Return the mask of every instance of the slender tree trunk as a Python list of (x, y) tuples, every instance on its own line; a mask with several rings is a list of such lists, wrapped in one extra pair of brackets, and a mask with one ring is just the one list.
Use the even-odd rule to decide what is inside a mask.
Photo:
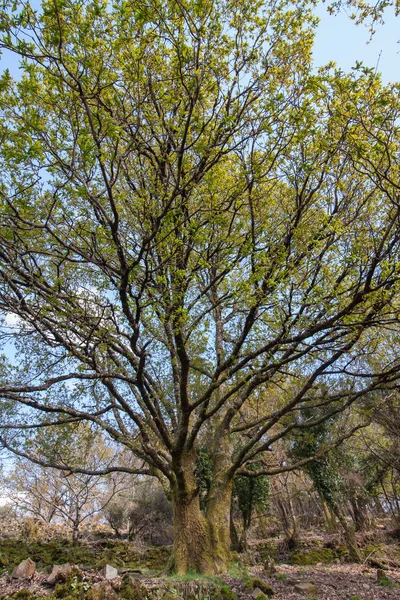
[(357, 543), (356, 538), (355, 531), (355, 527), (351, 524), (348, 523), (343, 513), (339, 507), (336, 503), (332, 503), (331, 506), (332, 510), (336, 516), (342, 526), (346, 543), (349, 553), (349, 557), (351, 561), (357, 563), (361, 562), (361, 557)]
[(337, 531), (337, 526), (335, 520), (334, 515), (331, 511), (327, 503), (322, 496), (320, 494), (320, 498), (323, 511), (326, 524), (326, 528), (328, 533), (336, 533)]
[(230, 519), (230, 528), (231, 546), (231, 550), (234, 551), (238, 552), (240, 551), (239, 546), (239, 538), (236, 526), (234, 521), (233, 514), (233, 506), (231, 502)]
[(247, 529), (248, 528), (244, 524), (242, 534), (240, 538), (239, 545), (239, 552), (243, 553), (248, 551)]
[(281, 499), (278, 498), (277, 503), (279, 511), (281, 515), (281, 520), (284, 532), (286, 537), (290, 537), (291, 533), (290, 527), (290, 523), (285, 506)]
[(73, 527), (72, 538), (72, 542), (75, 547), (78, 543), (79, 537), (79, 523), (74, 522)]
[(293, 539), (297, 539), (298, 535), (298, 524), (292, 500), (288, 491), (288, 505), (290, 518), (292, 525), (292, 529), (291, 538)]

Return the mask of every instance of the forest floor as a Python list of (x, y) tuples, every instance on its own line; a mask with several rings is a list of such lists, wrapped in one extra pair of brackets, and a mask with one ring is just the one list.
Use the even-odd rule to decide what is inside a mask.
[(385, 571), (389, 583), (377, 581), (377, 569), (366, 569), (365, 565), (353, 564), (330, 564), (301, 567), (286, 564), (277, 566), (277, 574), (267, 580), (274, 589), (274, 600), (299, 600), (305, 596), (294, 591), (291, 582), (295, 580), (315, 583), (319, 591), (318, 597), (322, 600), (400, 600), (400, 569)]
[[(259, 587), (275, 600), (400, 600), (400, 541), (383, 533), (369, 532), (358, 539), (364, 561), (358, 565), (347, 562), (346, 551), (339, 538), (313, 535), (304, 536), (292, 550), (288, 550), (283, 539), (275, 538), (260, 540), (252, 545), (246, 554), (233, 556), (234, 561), (228, 576), (208, 579), (197, 577), (177, 578), (160, 575), (168, 560), (170, 548), (109, 539), (87, 541), (78, 546), (72, 546), (67, 540), (36, 541), (26, 542), (12, 538), (0, 537), (0, 599), (31, 600), (65, 598), (71, 600), (176, 600), (180, 598), (196, 600), (251, 600), (254, 596), (254, 588)], [(53, 566), (67, 563), (80, 567), (66, 582), (51, 586), (46, 582)], [(16, 579), (12, 577), (13, 568), (27, 557), (36, 562), (36, 571), (30, 579)], [(102, 570), (106, 564), (117, 567), (119, 577), (108, 582)], [(276, 564), (271, 568), (269, 559), (272, 555)], [(386, 568), (382, 571), (377, 569), (380, 563)], [(301, 592), (301, 584), (307, 584)]]

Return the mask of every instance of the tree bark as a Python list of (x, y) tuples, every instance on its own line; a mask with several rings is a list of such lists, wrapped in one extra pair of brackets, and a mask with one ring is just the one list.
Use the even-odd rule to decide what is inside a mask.
[(231, 527), (231, 514), (232, 482), (227, 475), (217, 475), (216, 480), (212, 485), (208, 501), (206, 516), (209, 528), (213, 550), (213, 556), (216, 574), (225, 573), (229, 568), (231, 544), (230, 525)]
[(79, 523), (75, 523), (75, 521), (73, 525), (72, 538), (72, 542), (74, 546), (78, 545), (79, 537)]
[(351, 561), (357, 563), (361, 562), (361, 557), (357, 542), (356, 540), (355, 529), (353, 525), (348, 523), (345, 516), (339, 507), (336, 503), (332, 503), (331, 506), (332, 510), (336, 516), (340, 523), (343, 529), (344, 536), (349, 553), (349, 557)]
[(181, 455), (174, 466), (175, 483), (172, 490), (174, 529), (174, 563), (175, 571), (179, 574), (183, 574), (191, 570), (204, 574), (222, 574), (228, 570), (230, 561), (231, 539), (230, 531), (233, 476), (230, 470), (231, 466), (231, 452), (229, 434), (226, 428), (222, 422), (217, 429), (212, 450), (213, 460), (213, 474), (204, 515), (200, 509), (199, 492), (195, 474), (196, 464), (196, 453), (194, 449), (189, 453)]
[(330, 510), (328, 504), (320, 494), (320, 498), (323, 511), (326, 524), (326, 529), (329, 534), (337, 532), (337, 528), (334, 516)]
[(226, 478), (217, 477), (213, 483), (208, 502), (206, 514), (201, 513), (198, 489), (195, 474), (195, 452), (180, 457), (179, 464), (174, 471), (175, 477), (172, 493), (174, 531), (173, 568), (176, 573), (181, 575), (191, 571), (207, 575), (219, 574), (227, 571), (230, 558), (230, 518), (232, 483)]
[(173, 495), (174, 548), (173, 551), (174, 570), (178, 575), (182, 575), (190, 571), (198, 572), (204, 574), (213, 574), (212, 556), (210, 538), (207, 520), (201, 512), (198, 495), (194, 492), (191, 496), (183, 493), (178, 490)]
[(230, 519), (230, 528), (231, 546), (231, 550), (237, 552), (241, 551), (240, 550), (239, 542), (239, 538), (236, 526), (234, 521), (233, 514), (233, 506), (231, 502)]

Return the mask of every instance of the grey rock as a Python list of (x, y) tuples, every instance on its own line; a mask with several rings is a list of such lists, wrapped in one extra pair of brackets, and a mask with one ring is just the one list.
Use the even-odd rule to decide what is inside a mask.
[(118, 570), (114, 567), (108, 564), (106, 564), (103, 570), (103, 576), (108, 580), (112, 580), (118, 577)]
[(12, 578), (17, 579), (27, 579), (31, 578), (34, 574), (36, 570), (36, 563), (29, 558), (28, 558), (15, 567), (12, 574)]
[(299, 583), (294, 586), (294, 591), (300, 593), (308, 595), (315, 595), (319, 593), (319, 589), (318, 588), (314, 583), (310, 582), (301, 582), (303, 583)]
[(118, 596), (108, 581), (103, 581), (93, 585), (91, 589), (91, 596), (92, 600), (118, 600)]
[(258, 588), (258, 587), (254, 589), (251, 595), (251, 597), (258, 600), (262, 600), (267, 599), (267, 596), (262, 592), (260, 588)]
[(59, 582), (65, 582), (72, 572), (72, 566), (68, 563), (61, 565), (54, 565), (51, 573), (47, 579), (47, 583), (50, 585), (54, 585)]

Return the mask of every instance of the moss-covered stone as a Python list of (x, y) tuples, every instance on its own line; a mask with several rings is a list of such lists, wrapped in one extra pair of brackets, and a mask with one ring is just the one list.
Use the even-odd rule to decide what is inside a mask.
[(141, 600), (146, 597), (147, 591), (140, 583), (140, 582), (128, 576), (123, 578), (122, 583), (119, 594), (121, 599), (126, 600)]
[(237, 600), (238, 597), (237, 594), (226, 585), (225, 585), (221, 587), (220, 592), (222, 600)]
[(56, 585), (53, 594), (53, 598), (64, 598), (70, 600), (85, 600), (86, 585), (82, 580), (82, 574), (78, 569), (74, 569), (70, 575), (65, 582), (61, 582)]
[(326, 564), (331, 562), (337, 557), (337, 553), (331, 549), (327, 548), (320, 548), (316, 549), (306, 550), (294, 553), (290, 558), (290, 564), (301, 566), (312, 565), (319, 563), (324, 563)]
[(37, 565), (38, 570), (46, 570), (50, 572), (52, 566), (68, 563), (99, 570), (107, 564), (112, 564), (119, 568), (127, 568), (138, 569), (147, 561), (149, 570), (161, 570), (168, 560), (171, 550), (165, 547), (151, 548), (146, 553), (138, 553), (131, 542), (108, 541), (92, 546), (80, 545), (74, 546), (67, 540), (53, 540), (49, 542), (41, 541), (27, 544), (15, 539), (2, 539), (0, 543), (0, 568), (6, 568), (11, 572), (13, 568), (27, 558), (31, 558)]
[(254, 598), (253, 596), (254, 600), (268, 600), (268, 596), (267, 596), (261, 591), (260, 590)]
[(274, 592), (273, 588), (264, 580), (260, 578), (252, 578), (249, 582), (248, 586), (252, 590), (256, 590), (254, 589), (259, 588), (262, 592), (268, 596), (273, 596)]
[(86, 596), (87, 600), (118, 600), (118, 595), (113, 589), (111, 585), (108, 581), (104, 581), (94, 584)]

